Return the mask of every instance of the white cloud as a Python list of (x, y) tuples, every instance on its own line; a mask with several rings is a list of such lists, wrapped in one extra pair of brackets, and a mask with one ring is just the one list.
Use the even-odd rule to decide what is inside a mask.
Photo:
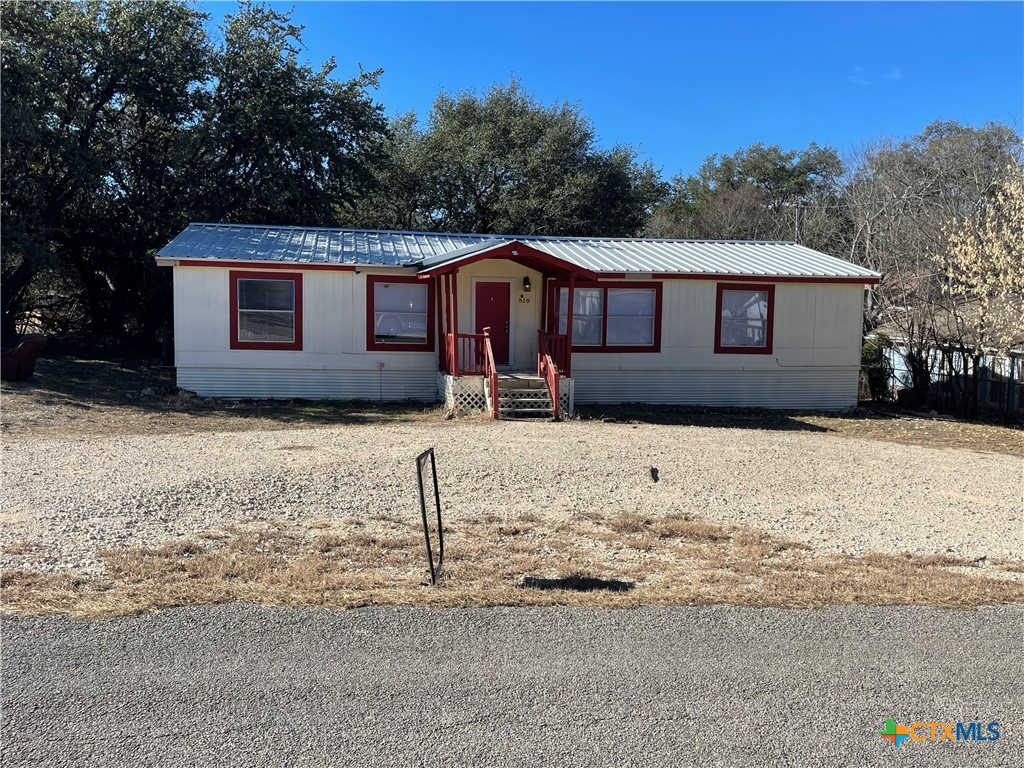
[(864, 67), (856, 66), (851, 74), (847, 75), (846, 80), (850, 83), (859, 86), (866, 86), (871, 84), (871, 80), (867, 77), (867, 72)]
[(884, 79), (890, 81), (897, 81), (902, 79), (903, 75), (901, 69), (897, 68), (891, 70), (884, 75)]

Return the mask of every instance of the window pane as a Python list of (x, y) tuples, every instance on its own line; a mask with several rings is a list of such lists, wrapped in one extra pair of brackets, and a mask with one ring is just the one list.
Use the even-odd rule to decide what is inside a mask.
[(379, 283), (374, 283), (374, 306), (375, 312), (406, 312), (426, 314), (427, 308), (428, 289), (426, 284), (396, 283)]
[(722, 293), (721, 339), (722, 346), (753, 347), (765, 347), (766, 341), (768, 306), (768, 295), (766, 291), (748, 291), (726, 290)]
[(607, 325), (607, 344), (611, 346), (617, 345), (630, 346), (652, 346), (654, 342), (654, 318), (619, 318), (609, 317)]
[[(573, 320), (573, 346), (599, 346), (601, 342), (601, 334), (603, 303), (603, 290), (599, 288), (577, 288), (574, 293)], [(567, 320), (567, 301), (568, 289), (562, 288), (559, 295), (559, 333), (566, 334)]]
[(608, 289), (607, 345), (650, 346), (654, 344), (654, 322), (656, 290), (652, 289)]
[(644, 317), (653, 318), (655, 309), (655, 289), (608, 289), (608, 317)]
[(290, 280), (266, 280), (238, 279), (238, 288), (239, 310), (257, 310), (292, 311), (294, 307), (294, 282)]
[(374, 314), (375, 342), (380, 343), (424, 344), (428, 342), (427, 329), (428, 286), (424, 284), (396, 283), (374, 283)]
[(239, 311), (239, 341), (272, 342), (294, 342), (294, 314), (290, 312), (262, 311)]

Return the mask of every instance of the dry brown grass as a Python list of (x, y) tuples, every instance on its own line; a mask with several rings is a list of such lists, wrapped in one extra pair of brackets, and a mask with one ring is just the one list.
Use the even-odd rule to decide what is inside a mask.
[(0, 548), (1, 553), (11, 555), (27, 555), (48, 550), (49, 548), (43, 543), (27, 539), (22, 539), (17, 541), (11, 542)]
[[(107, 617), (175, 606), (240, 601), (283, 606), (314, 605), (341, 607), (390, 604), (447, 606), (538, 605), (556, 604), (613, 607), (723, 603), (758, 606), (818, 606), (828, 604), (917, 604), (969, 608), (985, 604), (1024, 603), (1024, 581), (1020, 562), (1000, 562), (981, 568), (953, 557), (870, 554), (859, 558), (815, 555), (805, 547), (744, 528), (721, 526), (686, 516), (644, 517), (629, 513), (611, 518), (575, 516), (569, 524), (536, 518), (526, 525), (484, 516), (447, 531), (447, 555), (440, 587), (427, 587), (423, 536), (418, 525), (389, 520), (360, 526), (353, 521), (284, 522), (222, 529), (197, 538), (148, 549), (114, 550), (99, 553), (107, 572), (102, 578), (65, 571), (49, 574), (26, 570), (4, 572), (0, 586), (3, 610), (23, 614), (61, 614), (79, 617)], [(552, 579), (626, 581), (632, 588), (622, 591), (549, 588)], [(527, 577), (549, 585), (543, 589), (522, 587)]]

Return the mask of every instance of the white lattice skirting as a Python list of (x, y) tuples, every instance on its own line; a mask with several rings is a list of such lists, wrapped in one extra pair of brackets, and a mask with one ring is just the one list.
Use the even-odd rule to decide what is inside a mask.
[(443, 400), (446, 406), (458, 415), (463, 415), (485, 411), (487, 407), (484, 386), (484, 379), (480, 377), (456, 377), (440, 372), (438, 378), (439, 399)]
[[(485, 379), (481, 377), (456, 377), (443, 373), (438, 373), (438, 386), (439, 400), (443, 401), (447, 408), (459, 415), (465, 415), (482, 412), (488, 410), (485, 391)], [(574, 406), (574, 381), (570, 378), (562, 378), (560, 384), (560, 407), (563, 413), (572, 414)]]
[(572, 386), (572, 381), (568, 379), (563, 378), (560, 383), (559, 398), (560, 410), (565, 414), (571, 414), (573, 409)]

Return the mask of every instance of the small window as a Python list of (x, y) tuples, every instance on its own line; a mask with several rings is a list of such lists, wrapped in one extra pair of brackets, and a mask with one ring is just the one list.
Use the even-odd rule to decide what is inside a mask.
[(368, 349), (400, 351), (433, 350), (433, 297), (431, 291), (432, 284), (414, 277), (369, 276), (368, 281), (368, 320), (367, 339)]
[[(600, 346), (602, 342), (603, 300), (603, 291), (599, 288), (576, 288), (574, 292), (573, 321), (573, 346)], [(567, 304), (568, 288), (561, 288), (559, 299), (559, 334), (567, 333)]]
[(717, 305), (717, 322), (715, 344), (715, 353), (771, 354), (772, 348), (774, 285), (736, 285), (720, 284), (718, 288)]
[(259, 349), (298, 350), (302, 348), (301, 331), (301, 274), (243, 272), (230, 272), (231, 294), (231, 349)]
[[(588, 286), (575, 288), (573, 307), (573, 348), (582, 351), (636, 352), (657, 352), (660, 348), (660, 327), (661, 283), (617, 283), (609, 286)], [(560, 287), (557, 296), (558, 334), (565, 334), (567, 327), (568, 287)]]

